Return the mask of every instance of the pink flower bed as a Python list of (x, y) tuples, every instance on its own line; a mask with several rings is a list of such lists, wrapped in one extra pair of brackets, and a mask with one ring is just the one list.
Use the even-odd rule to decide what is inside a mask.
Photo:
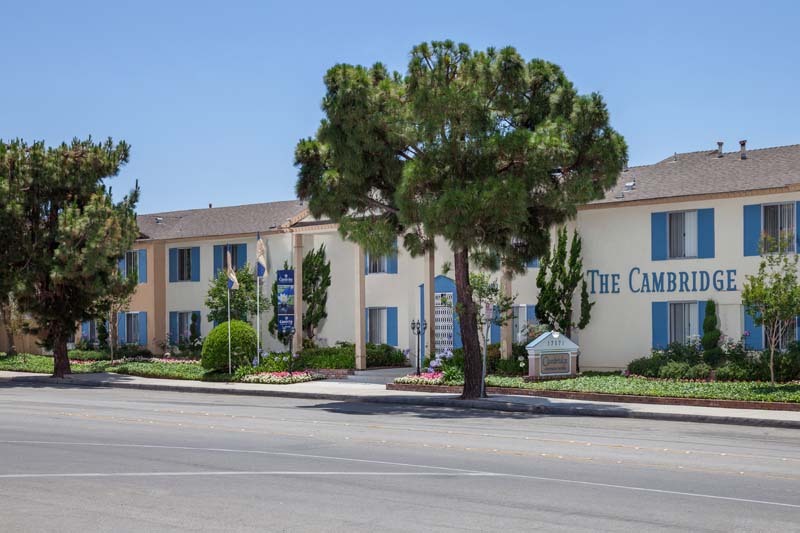
[(247, 375), (241, 378), (241, 382), (253, 383), (276, 384), (289, 384), (306, 382), (325, 378), (322, 375), (309, 372), (289, 372), (283, 371), (281, 372), (264, 372)]
[(395, 383), (422, 385), (438, 385), (443, 383), (443, 372), (426, 372), (418, 375), (414, 374), (410, 374), (406, 376), (395, 379)]

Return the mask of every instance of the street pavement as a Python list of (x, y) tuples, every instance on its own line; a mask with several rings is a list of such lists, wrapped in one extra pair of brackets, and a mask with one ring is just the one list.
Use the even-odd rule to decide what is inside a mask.
[(46, 384), (0, 381), (0, 531), (10, 531), (597, 531), (800, 531), (800, 430), (616, 418), (558, 416), (342, 400), (240, 396), (184, 392), (50, 386)]

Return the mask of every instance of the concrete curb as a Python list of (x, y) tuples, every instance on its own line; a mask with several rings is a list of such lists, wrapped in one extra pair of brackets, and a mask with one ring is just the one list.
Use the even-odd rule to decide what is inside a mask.
[(0, 378), (0, 382), (7, 381), (22, 383), (31, 383), (72, 388), (96, 387), (210, 394), (222, 394), (246, 396), (275, 397), (340, 401), (356, 401), (368, 403), (421, 406), (422, 407), (441, 407), (539, 415), (604, 417), (736, 425), (746, 426), (800, 429), (800, 420), (788, 420), (681, 413), (667, 413), (640, 411), (632, 411), (626, 408), (614, 405), (602, 408), (583, 405), (533, 405), (497, 400), (463, 400), (453, 397), (375, 396), (364, 395), (245, 389), (228, 389), (190, 385), (177, 385), (146, 383), (126, 383), (106, 380), (98, 381), (83, 381), (60, 380), (42, 376), (27, 376), (11, 378)]

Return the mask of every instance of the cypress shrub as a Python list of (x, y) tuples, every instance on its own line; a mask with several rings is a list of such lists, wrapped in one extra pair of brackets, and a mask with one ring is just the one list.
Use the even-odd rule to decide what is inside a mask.
[(716, 306), (713, 300), (708, 300), (706, 304), (705, 313), (705, 317), (703, 323), (703, 335), (701, 340), (701, 344), (703, 348), (703, 359), (705, 363), (712, 367), (717, 367), (721, 362), (723, 354), (722, 350), (719, 346), (719, 342), (722, 334), (718, 328), (718, 323), (716, 313)]

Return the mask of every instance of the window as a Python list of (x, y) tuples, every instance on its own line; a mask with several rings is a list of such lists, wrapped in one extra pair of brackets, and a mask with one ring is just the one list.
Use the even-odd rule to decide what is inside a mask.
[(685, 211), (668, 213), (668, 236), (669, 258), (692, 258), (698, 256), (698, 240), (697, 211)]
[(138, 279), (138, 251), (128, 251), (125, 255), (125, 271), (127, 278), (132, 279)]
[(177, 277), (177, 281), (191, 281), (191, 274), (192, 270), (191, 259), (191, 248), (179, 248), (177, 251), (178, 264)]
[(88, 322), (88, 336), (87, 341), (91, 343), (96, 343), (98, 339), (97, 338), (97, 326), (96, 321), (92, 320)]
[(177, 332), (179, 340), (191, 338), (191, 322), (192, 312), (178, 312), (178, 330)]
[(776, 251), (785, 247), (787, 252), (795, 252), (795, 207), (794, 203), (763, 205), (763, 234), (775, 248), (769, 251)]
[(139, 313), (126, 313), (125, 319), (126, 321), (125, 328), (126, 326), (126, 339), (124, 339), (124, 344), (138, 344), (139, 336)]
[(385, 325), (386, 308), (367, 308), (367, 342), (374, 344), (382, 344), (386, 342), (385, 335), (386, 328)]
[(223, 270), (227, 272), (228, 266), (227, 258), (228, 256), (227, 251), (230, 251), (231, 262), (234, 269), (236, 269), (239, 264), (238, 258), (239, 246), (237, 245), (226, 246), (223, 250)]
[[(796, 318), (791, 320), (790, 324), (783, 331), (778, 343), (778, 349), (782, 351), (787, 350), (790, 343), (797, 341), (796, 330), (797, 325)], [(770, 331), (765, 328), (765, 338), (764, 347), (768, 346), (767, 339)]]
[(368, 263), (367, 272), (368, 274), (381, 273), (387, 273), (387, 256), (378, 256), (368, 255)]
[(669, 303), (669, 343), (688, 343), (691, 339), (699, 334), (699, 326), (698, 322), (699, 318), (697, 302), (691, 302), (687, 303), (681, 302)]

